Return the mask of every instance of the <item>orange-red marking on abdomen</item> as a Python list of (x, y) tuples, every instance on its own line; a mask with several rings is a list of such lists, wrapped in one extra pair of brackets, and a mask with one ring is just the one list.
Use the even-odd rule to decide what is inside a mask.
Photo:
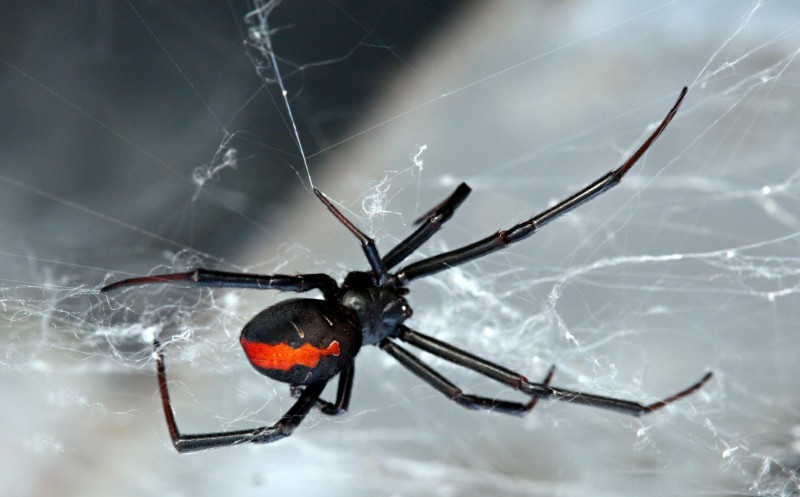
[(308, 343), (303, 344), (300, 348), (295, 349), (285, 343), (279, 343), (275, 345), (251, 341), (241, 337), (240, 342), (247, 356), (254, 365), (262, 369), (288, 371), (292, 366), (301, 365), (311, 368), (316, 367), (322, 357), (330, 355), (338, 356), (340, 352), (339, 341), (334, 341), (325, 349), (315, 347)]

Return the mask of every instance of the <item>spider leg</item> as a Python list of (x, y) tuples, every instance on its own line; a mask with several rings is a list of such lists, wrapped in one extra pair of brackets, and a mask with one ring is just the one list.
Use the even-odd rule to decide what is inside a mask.
[(449, 220), (455, 211), (466, 198), (471, 190), (466, 183), (461, 183), (449, 197), (423, 216), (415, 221), (414, 225), (421, 224), (419, 228), (393, 248), (382, 260), (385, 269), (389, 270), (407, 257), (423, 244), (441, 228), (445, 222)]
[(479, 373), (531, 396), (538, 398), (576, 403), (615, 411), (635, 416), (648, 414), (664, 407), (694, 392), (704, 385), (713, 375), (708, 371), (700, 380), (678, 393), (657, 402), (645, 404), (626, 400), (552, 387), (545, 383), (532, 383), (525, 376), (493, 363), (448, 344), (405, 327), (401, 326), (398, 338), (407, 343), (439, 357)]
[(263, 275), (227, 272), (203, 269), (196, 269), (189, 272), (164, 274), (126, 279), (105, 286), (99, 291), (104, 293), (124, 287), (152, 284), (161, 284), (173, 282), (182, 282), (198, 286), (247, 288), (258, 289), (273, 289), (282, 291), (305, 292), (314, 289), (320, 289), (326, 296), (334, 294), (338, 288), (337, 284), (330, 276), (321, 273), (294, 275)]
[(163, 351), (159, 343), (156, 339), (153, 344), (157, 355), (157, 362), (158, 380), (162, 403), (171, 439), (176, 450), (181, 453), (242, 444), (247, 443), (269, 443), (290, 436), (315, 404), (325, 387), (326, 382), (309, 385), (305, 388), (296, 403), (272, 426), (239, 431), (195, 434), (187, 435), (181, 434), (177, 426), (169, 395)]
[(672, 120), (687, 92), (685, 86), (676, 102), (657, 128), (631, 156), (619, 167), (611, 171), (571, 196), (528, 220), (518, 224), (507, 230), (501, 230), (490, 236), (473, 243), (439, 255), (422, 260), (402, 268), (397, 274), (397, 278), (402, 284), (470, 261), (482, 257), (528, 237), (541, 227), (560, 216), (617, 185), (628, 171), (648, 149)]
[[(316, 405), (323, 414), (334, 416), (344, 414), (348, 409), (350, 401), (354, 375), (354, 366), (352, 363), (340, 372), (337, 390), (336, 400), (332, 403), (321, 398), (317, 400)], [(290, 386), (292, 396), (299, 398), (307, 387), (292, 385)]]
[(329, 199), (321, 192), (315, 188), (313, 190), (315, 194), (319, 199), (337, 219), (341, 223), (354, 235), (358, 238), (361, 243), (363, 251), (371, 267), (375, 281), (378, 286), (383, 286), (387, 280), (387, 273), (380, 256), (375, 245), (374, 240), (366, 235), (341, 213)]
[[(432, 368), (402, 347), (385, 338), (380, 344), (381, 349), (387, 352), (405, 367), (437, 390), (460, 405), (470, 409), (481, 409), (495, 411), (505, 414), (521, 416), (531, 411), (536, 404), (537, 397), (526, 403), (516, 402), (481, 396), (466, 394), (458, 387)], [(542, 385), (546, 386), (551, 379), (554, 369), (551, 368)]]
[[(555, 365), (551, 365), (544, 379), (541, 384), (545, 386), (549, 386), (555, 371)], [(532, 410), (538, 402), (539, 397), (532, 396), (531, 400), (525, 405), (528, 411)]]

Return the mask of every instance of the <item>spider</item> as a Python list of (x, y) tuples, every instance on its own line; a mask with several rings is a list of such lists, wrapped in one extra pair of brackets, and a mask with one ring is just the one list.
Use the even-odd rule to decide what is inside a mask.
[[(116, 282), (102, 288), (101, 293), (132, 286), (178, 282), (198, 286), (267, 289), (300, 293), (318, 289), (324, 299), (292, 298), (261, 311), (241, 331), (240, 343), (251, 365), (260, 373), (289, 385), (296, 402), (274, 425), (237, 431), (183, 435), (178, 428), (169, 395), (163, 349), (156, 338), (154, 343), (161, 400), (172, 442), (178, 453), (249, 443), (269, 443), (290, 436), (314, 406), (327, 415), (340, 415), (348, 409), (354, 377), (354, 359), (362, 346), (376, 345), (414, 374), (451, 400), (467, 408), (521, 416), (531, 411), (540, 398), (576, 403), (636, 416), (652, 413), (698, 390), (712, 377), (711, 371), (687, 388), (660, 401), (648, 404), (559, 388), (549, 385), (555, 369), (550, 369), (541, 383), (531, 382), (521, 374), (414, 330), (403, 324), (413, 313), (406, 299), (410, 282), (482, 257), (526, 238), (554, 219), (615, 186), (651, 145), (671, 121), (687, 92), (684, 87), (676, 102), (658, 127), (624, 163), (568, 198), (525, 221), (466, 246), (407, 265), (394, 273), (389, 271), (413, 253), (449, 220), (471, 191), (465, 183), (460, 184), (452, 194), (416, 222), (418, 228), (381, 258), (374, 242), (345, 217), (324, 194), (314, 187), (314, 193), (339, 222), (359, 240), (371, 270), (349, 272), (340, 286), (327, 274), (262, 275), (201, 269), (186, 272), (137, 277)], [(529, 402), (518, 402), (469, 394), (411, 353), (399, 343), (410, 345), (485, 376), (529, 396)], [(333, 402), (320, 399), (324, 388), (338, 374), (337, 394)]]

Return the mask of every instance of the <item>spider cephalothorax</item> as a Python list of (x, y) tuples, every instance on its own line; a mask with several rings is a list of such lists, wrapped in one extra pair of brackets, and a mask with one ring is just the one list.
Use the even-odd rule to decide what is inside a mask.
[[(443, 226), (471, 191), (463, 182), (453, 194), (416, 222), (420, 227), (381, 258), (374, 242), (354, 225), (317, 189), (315, 194), (338, 220), (359, 239), (372, 271), (355, 271), (348, 274), (341, 287), (326, 274), (260, 275), (198, 269), (193, 271), (127, 279), (104, 287), (103, 292), (123, 287), (155, 283), (178, 282), (201, 286), (264, 289), (294, 292), (321, 291), (323, 300), (300, 298), (283, 301), (257, 314), (243, 329), (240, 341), (247, 357), (256, 370), (276, 380), (287, 383), (298, 400), (281, 419), (272, 426), (238, 431), (184, 435), (178, 430), (169, 396), (162, 348), (156, 340), (158, 380), (164, 410), (173, 445), (181, 452), (247, 443), (267, 443), (289, 436), (315, 405), (325, 414), (334, 415), (345, 412), (348, 407), (354, 374), (354, 360), (362, 345), (377, 345), (434, 388), (462, 406), (519, 415), (529, 412), (541, 398), (582, 404), (637, 416), (653, 412), (699, 389), (711, 376), (710, 372), (689, 387), (661, 401), (646, 404), (549, 386), (554, 370), (550, 369), (541, 383), (531, 382), (525, 376), (411, 329), (403, 323), (413, 314), (405, 298), (409, 282), (487, 255), (530, 236), (540, 227), (615, 186), (668, 125), (686, 94), (685, 87), (675, 104), (658, 127), (624, 163), (571, 196), (526, 221), (460, 248), (410, 264), (393, 273), (388, 272), (408, 257)], [(405, 343), (491, 378), (530, 397), (526, 403), (467, 394), (397, 343)], [(338, 374), (339, 380), (335, 402), (328, 402), (319, 398), (327, 383)]]
[(342, 286), (341, 305), (355, 312), (361, 324), (363, 345), (373, 345), (388, 337), (396, 335), (398, 326), (411, 316), (412, 311), (403, 295), (407, 294), (409, 289), (397, 285), (395, 278), (382, 286), (375, 286), (371, 273), (363, 272), (352, 272), (347, 275)]

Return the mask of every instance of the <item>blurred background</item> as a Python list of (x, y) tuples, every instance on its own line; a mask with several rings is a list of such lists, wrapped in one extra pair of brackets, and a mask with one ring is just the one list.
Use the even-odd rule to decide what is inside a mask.
[[(328, 495), (800, 495), (799, 292), (800, 285), (797, 109), (800, 98), (800, 7), (792, 1), (599, 2), (423, 2), (291, 1), (269, 4), (268, 25), (258, 27), (251, 3), (231, 1), (212, 6), (157, 1), (10, 4), (0, 20), (0, 209), (0, 375), (5, 401), (0, 418), (0, 492), (4, 495), (251, 495), (323, 492)], [(287, 388), (252, 371), (236, 343), (240, 328), (261, 309), (287, 296), (268, 292), (142, 287), (99, 296), (102, 284), (134, 275), (199, 267), (262, 273), (328, 272), (336, 277), (367, 266), (356, 241), (310, 194), (311, 183), (325, 192), (386, 252), (413, 229), (412, 222), (466, 180), (474, 191), (444, 230), (420, 250), (421, 256), (441, 253), (522, 221), (581, 188), (624, 160), (658, 124), (686, 84), (690, 91), (676, 119), (620, 186), (505, 251), (412, 284), (410, 326), (539, 379), (555, 363), (557, 386), (653, 403), (713, 370), (716, 376), (701, 392), (641, 420), (570, 404), (542, 402), (524, 419), (460, 409), (373, 347), (360, 353), (350, 413), (334, 419), (313, 412), (293, 437), (278, 443), (179, 455), (171, 447), (158, 398), (150, 341), (157, 334), (166, 345), (170, 384), (179, 425), (186, 434), (271, 425), (293, 403)], [(421, 356), (470, 392), (517, 399), (514, 392), (425, 355)], [(268, 35), (272, 52), (254, 43)]]

